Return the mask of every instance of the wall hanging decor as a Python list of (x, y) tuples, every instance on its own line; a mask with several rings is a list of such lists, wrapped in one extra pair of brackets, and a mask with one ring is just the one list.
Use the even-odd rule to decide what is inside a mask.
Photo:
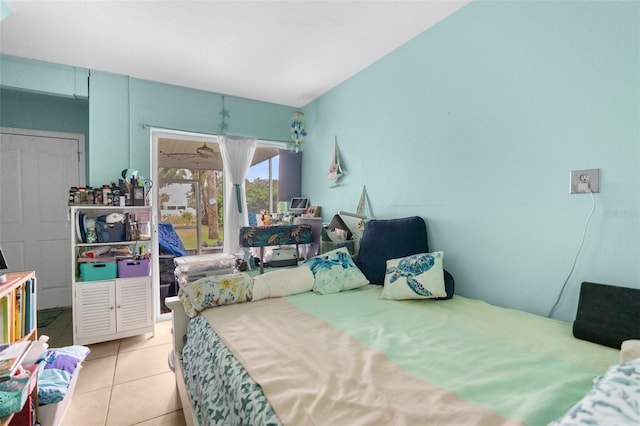
[(337, 135), (335, 138), (332, 159), (327, 176), (327, 178), (333, 183), (329, 186), (332, 187), (339, 186), (338, 181), (344, 174), (340, 162), (339, 153), (337, 143)]
[(304, 118), (304, 112), (297, 111), (292, 113), (291, 133), (291, 137), (293, 142), (292, 150), (295, 152), (299, 152), (301, 149), (301, 145), (303, 141), (307, 134), (305, 127)]
[(230, 117), (230, 110), (225, 108), (225, 98), (223, 95), (221, 98), (221, 110), (219, 114), (221, 116), (219, 128), (219, 134), (224, 135), (229, 125), (228, 120)]

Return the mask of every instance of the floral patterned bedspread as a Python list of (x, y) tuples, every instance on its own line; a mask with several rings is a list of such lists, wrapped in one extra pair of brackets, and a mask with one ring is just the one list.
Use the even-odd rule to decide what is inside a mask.
[(190, 321), (187, 335), (188, 341), (183, 350), (184, 377), (189, 395), (199, 425), (281, 425), (280, 421), (265, 397), (259, 385), (255, 383), (234, 356), (219, 339), (204, 317), (198, 316)]

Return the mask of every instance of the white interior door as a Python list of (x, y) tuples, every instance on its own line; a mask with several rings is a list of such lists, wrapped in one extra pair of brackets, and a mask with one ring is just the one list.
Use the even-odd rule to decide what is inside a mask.
[(7, 258), (9, 271), (35, 270), (38, 278), (37, 299), (37, 309), (45, 309), (62, 306), (71, 306), (71, 274), (70, 225), (68, 209), (68, 191), (71, 186), (85, 185), (84, 135), (2, 128), (0, 132), (0, 244)]

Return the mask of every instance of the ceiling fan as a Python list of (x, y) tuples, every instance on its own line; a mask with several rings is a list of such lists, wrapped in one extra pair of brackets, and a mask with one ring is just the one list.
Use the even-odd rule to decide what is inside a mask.
[(203, 146), (200, 147), (196, 149), (196, 153), (201, 157), (206, 158), (210, 158), (214, 156), (215, 155), (215, 151), (211, 148), (206, 145), (207, 144), (203, 142)]
[(203, 145), (199, 147), (193, 152), (166, 152), (160, 151), (160, 153), (170, 158), (173, 158), (182, 161), (192, 161), (197, 158), (209, 159), (215, 156), (215, 152), (213, 148), (208, 147), (204, 141)]

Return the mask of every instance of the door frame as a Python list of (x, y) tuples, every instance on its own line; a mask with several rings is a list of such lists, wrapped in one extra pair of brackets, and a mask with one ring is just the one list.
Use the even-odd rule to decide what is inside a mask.
[(73, 133), (54, 131), (39, 130), (7, 127), (0, 127), (0, 133), (5, 134), (10, 134), (24, 136), (29, 136), (78, 140), (79, 144), (78, 148), (79, 150), (78, 154), (79, 170), (79, 180), (78, 184), (81, 186), (86, 186), (86, 153), (87, 151), (85, 135), (81, 133)]
[[(0, 127), (0, 138), (4, 135), (8, 135), (40, 138), (57, 139), (76, 141), (78, 156), (77, 160), (78, 164), (78, 186), (86, 186), (86, 163), (87, 142), (84, 134), (54, 131), (7, 127)], [(61, 191), (59, 196), (62, 200), (68, 198), (68, 188), (56, 188), (50, 188), (55, 191)], [(76, 273), (72, 269), (72, 264), (68, 263), (65, 267), (70, 274)], [(72, 288), (69, 286), (68, 290), (69, 294), (68, 301), (70, 307), (72, 299), (71, 296)], [(10, 270), (24, 269), (23, 266), (14, 267), (9, 263)], [(58, 299), (56, 297), (56, 301), (67, 300), (66, 295)], [(71, 247), (71, 232), (68, 232), (69, 240), (69, 247)], [(69, 214), (67, 210), (67, 220), (71, 226)], [(45, 299), (38, 298), (38, 303)], [(36, 309), (42, 309), (42, 307), (37, 306)]]
[[(150, 127), (150, 149), (151, 153), (150, 172), (152, 182), (159, 182), (158, 173), (158, 139), (163, 138), (178, 138), (203, 143), (218, 143), (217, 135), (211, 134), (207, 134), (155, 127)], [(160, 271), (159, 258), (158, 225), (159, 218), (158, 213), (159, 200), (158, 193), (159, 185), (154, 184), (151, 189), (152, 217), (152, 258), (151, 256), (152, 267), (156, 271)], [(154, 314), (157, 321), (171, 320), (172, 313), (161, 313), (160, 290), (160, 273), (153, 274), (153, 282)]]

